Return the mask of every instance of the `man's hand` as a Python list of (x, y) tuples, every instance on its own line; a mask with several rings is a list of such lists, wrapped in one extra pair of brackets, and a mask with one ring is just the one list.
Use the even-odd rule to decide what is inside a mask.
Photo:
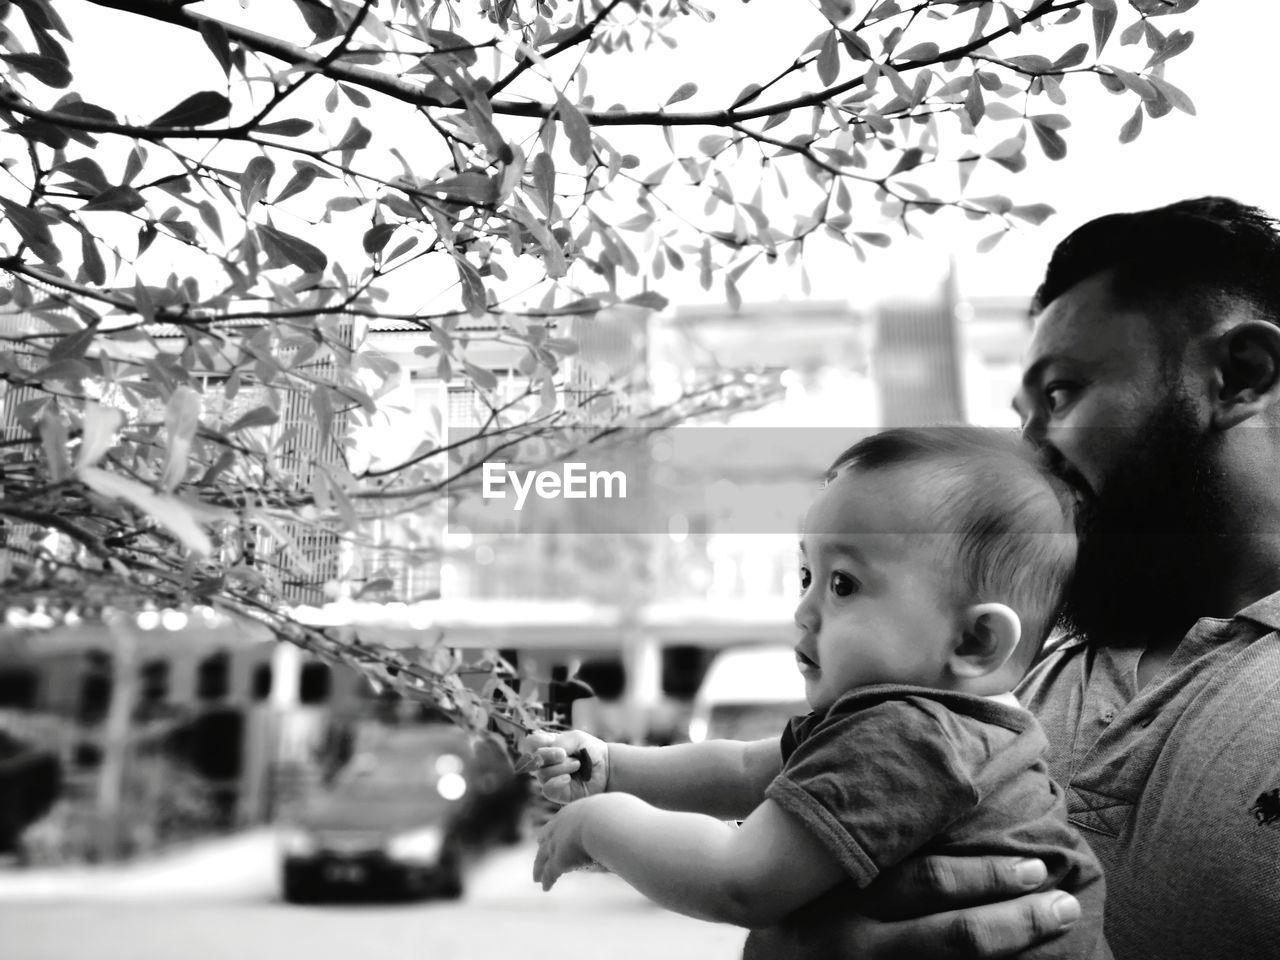
[[(609, 752), (607, 743), (580, 731), (570, 731), (559, 734), (541, 732), (530, 734), (521, 745), (521, 751), (535, 758), (538, 764), (534, 771), (544, 795), (553, 802), (564, 804), (606, 791), (609, 773)], [(590, 763), (589, 777), (582, 777), (582, 763), (573, 755), (584, 752)]]
[(594, 804), (616, 798), (599, 797), (568, 804), (556, 813), (537, 833), (538, 848), (533, 867), (533, 879), (541, 884), (544, 891), (550, 890), (558, 878), (565, 873), (592, 865), (592, 859), (584, 849), (582, 836), (584, 823), (591, 814)]
[(1067, 893), (1055, 890), (1035, 892), (1047, 878), (1044, 864), (1037, 860), (1002, 857), (923, 857), (906, 861), (885, 874), (861, 895), (855, 908), (862, 914), (827, 924), (820, 936), (831, 956), (857, 956), (866, 960), (991, 960), (1012, 957), (1065, 931), (1080, 915), (1079, 903)]

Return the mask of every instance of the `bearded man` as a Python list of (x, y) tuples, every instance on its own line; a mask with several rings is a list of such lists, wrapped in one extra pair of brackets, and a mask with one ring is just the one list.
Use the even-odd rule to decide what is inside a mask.
[[(1067, 792), (1069, 815), (1103, 863), (1107, 881), (1106, 936), (1117, 960), (1271, 960), (1280, 954), (1280, 237), (1270, 216), (1231, 200), (1209, 197), (1093, 220), (1059, 243), (1034, 302), (1034, 332), (1016, 405), (1027, 436), (1080, 499), (1081, 550), (1065, 613), (1068, 632), (1030, 673), (1017, 692), (1048, 734), (1050, 773)], [(888, 959), (1027, 956), (1075, 920), (1079, 909), (1066, 893), (1039, 890), (1045, 873), (1039, 862), (975, 858), (921, 858), (883, 880), (890, 902), (917, 897), (917, 919), (886, 918), (871, 890), (860, 915), (830, 932), (830, 956)]]

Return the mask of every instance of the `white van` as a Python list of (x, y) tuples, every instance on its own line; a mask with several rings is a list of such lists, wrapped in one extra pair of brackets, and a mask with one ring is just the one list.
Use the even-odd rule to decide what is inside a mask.
[(790, 717), (809, 713), (810, 709), (805, 698), (804, 682), (797, 667), (793, 646), (769, 644), (728, 648), (718, 654), (709, 667), (695, 698), (689, 728), (689, 738), (693, 743), (709, 739), (755, 740), (780, 735)]

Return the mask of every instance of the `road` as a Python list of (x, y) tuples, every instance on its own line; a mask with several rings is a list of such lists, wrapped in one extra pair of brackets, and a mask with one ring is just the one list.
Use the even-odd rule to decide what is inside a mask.
[(272, 843), (268, 834), (254, 834), (127, 869), (0, 874), (0, 926), (5, 960), (268, 960), (297, 957), (309, 960), (350, 960), (365, 956), (430, 960), (562, 960), (605, 955), (611, 960), (733, 960), (740, 955), (743, 931), (672, 915), (650, 904), (612, 876), (572, 873), (546, 895), (531, 881), (532, 844), (496, 850), (470, 867), (466, 894), (461, 901), (381, 905), (290, 906), (277, 900)]

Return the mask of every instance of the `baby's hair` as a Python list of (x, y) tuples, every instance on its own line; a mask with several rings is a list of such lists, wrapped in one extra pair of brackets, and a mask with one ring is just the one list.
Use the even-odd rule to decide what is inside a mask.
[(917, 483), (904, 483), (904, 496), (916, 496), (921, 507), (932, 509), (928, 525), (914, 531), (943, 546), (944, 560), (953, 566), (957, 598), (961, 603), (1004, 602), (1021, 618), (1024, 635), (1015, 658), (1022, 671), (1029, 667), (1055, 624), (1075, 562), (1074, 514), (1068, 489), (1047, 471), (1032, 449), (1011, 433), (968, 427), (892, 428), (863, 439), (836, 458), (826, 477), (827, 484), (848, 471), (869, 472), (913, 467), (924, 468)]

